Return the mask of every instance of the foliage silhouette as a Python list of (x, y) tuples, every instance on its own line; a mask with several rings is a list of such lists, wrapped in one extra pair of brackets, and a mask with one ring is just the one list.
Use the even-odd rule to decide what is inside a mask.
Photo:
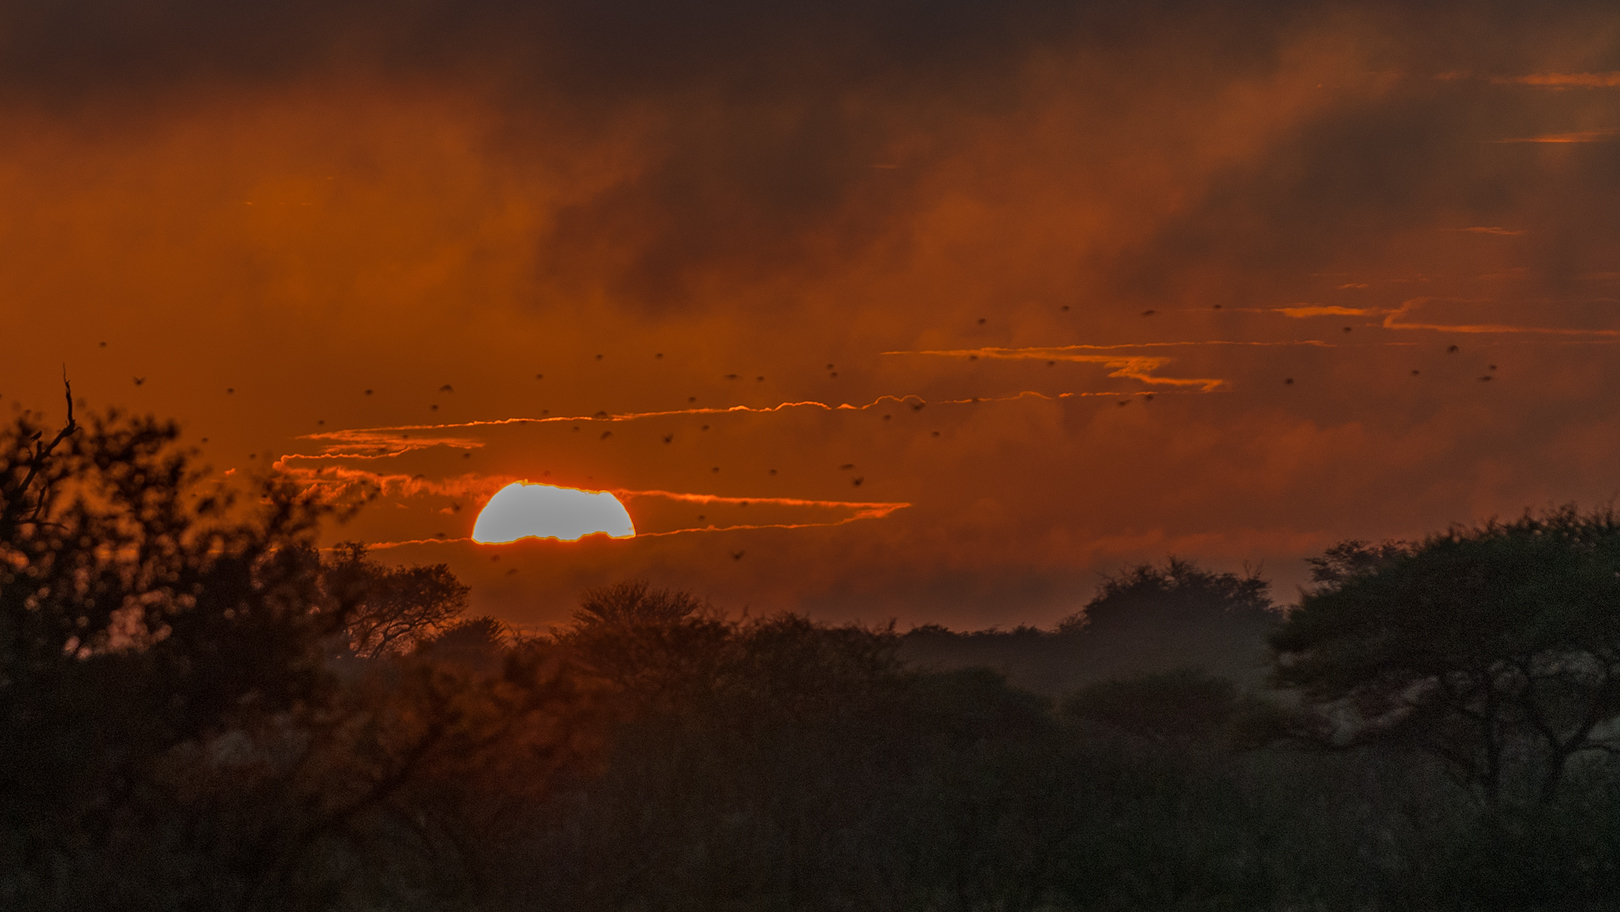
[(1344, 741), (1377, 737), (1407, 737), (1443, 759), (1458, 778), (1491, 804), (1526, 791), (1538, 801), (1552, 802), (1575, 757), (1588, 753), (1614, 752), (1620, 744), (1601, 727), (1620, 716), (1620, 519), (1607, 509), (1585, 514), (1570, 506), (1509, 522), (1457, 527), (1413, 545), (1389, 544), (1373, 549), (1356, 542), (1339, 546), (1318, 564), (1320, 585), (1306, 594), (1271, 641), (1279, 654), (1278, 681), (1301, 689), (1321, 714), (1325, 735)]

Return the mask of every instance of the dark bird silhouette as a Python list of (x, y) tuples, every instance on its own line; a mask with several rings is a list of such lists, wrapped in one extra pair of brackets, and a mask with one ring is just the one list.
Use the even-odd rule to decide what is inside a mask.
[(537, 380), (543, 380), (543, 374), (536, 373), (535, 378)]
[(940, 436), (940, 432), (936, 430), (931, 432), (931, 436), (934, 437), (938, 437)]
[(208, 437), (203, 437), (200, 442), (204, 444), (206, 444), (210, 441)]
[(101, 341), (100, 343), (99, 341), (99, 347), (103, 348), (107, 347), (107, 343), (105, 341)]
[(889, 421), (893, 417), (889, 414), (882, 415), (883, 421)]
[(573, 426), (572, 429), (573, 431), (577, 432), (581, 429), (577, 426)]
[(1447, 354), (1457, 354), (1460, 350), (1458, 345), (1452, 344), (1447, 349)]
[(978, 356), (975, 354), (969, 354), (969, 361), (974, 361), (978, 360)]
[(510, 568), (506, 571), (505, 575), (509, 576), (514, 575), (518, 573), (518, 568)]
[(454, 391), (452, 385), (447, 383), (443, 385), (439, 388), (439, 392), (444, 393), (453, 393)]
[(697, 397), (693, 396), (688, 396), (688, 403), (691, 404), (697, 402)]
[(835, 365), (831, 363), (826, 364), (826, 369), (830, 371), (833, 370)]
[(599, 410), (591, 416), (595, 419), (605, 419), (611, 416), (604, 410)]
[(226, 390), (227, 394), (234, 394), (234, 388), (229, 388), (229, 386)]
[(458, 512), (461, 510), (462, 506), (461, 502), (453, 502), (451, 506), (452, 512)]
[(671, 443), (673, 439), (673, 434), (667, 434), (662, 437), (664, 443), (667, 444)]
[(1156, 314), (1156, 310), (1152, 309), (1147, 309), (1142, 312), (1142, 316), (1146, 317), (1150, 317)]
[(603, 431), (599, 438), (604, 440), (612, 436), (612, 431)]
[(718, 473), (721, 469), (717, 466), (711, 469), (712, 473)]
[(706, 515), (700, 514), (696, 517), (698, 521), (706, 521)]
[(1497, 370), (1497, 366), (1493, 364), (1489, 364), (1491, 365), (1488, 365), (1488, 370), (1493, 371)]
[(1069, 305), (1063, 305), (1060, 309), (1061, 311), (1066, 312), (1070, 310)]
[(919, 411), (925, 407), (926, 403), (922, 401), (910, 404), (913, 411)]
[(1488, 382), (1493, 379), (1491, 375), (1487, 374), (1480, 377), (1480, 381)]
[(768, 474), (772, 475), (776, 475), (778, 471), (774, 468), (770, 469), (769, 468)]
[(1047, 367), (1055, 367), (1055, 360), (1047, 360)]
[(1222, 309), (1222, 305), (1218, 304), (1214, 304), (1216, 305), (1213, 305), (1213, 309), (1218, 310)]
[(1294, 381), (1290, 376), (1284, 380), (1285, 385), (1293, 385)]
[(1130, 399), (1122, 399), (1117, 401), (1117, 405), (1120, 407), (1125, 407), (1130, 403)]
[(709, 425), (705, 424), (700, 426), (701, 431), (705, 431), (709, 430)]
[(1347, 333), (1352, 332), (1353, 327), (1348, 326), (1343, 327), (1343, 332)]
[(830, 373), (830, 378), (834, 378), (835, 379), (839, 376), (838, 372), (835, 371)]
[(852, 484), (857, 487), (861, 486), (864, 481), (864, 477), (857, 477), (852, 480)]
[(366, 389), (364, 392), (365, 395), (369, 396), (373, 395), (373, 390), (371, 389)]
[(977, 322), (979, 325), (983, 325), (986, 323), (986, 319), (981, 317), (982, 318), (978, 318)]
[(738, 379), (738, 374), (732, 373), (725, 375), (725, 379), (734, 380)]
[(842, 470), (851, 470), (855, 468), (855, 464), (844, 464), (839, 467), (841, 471)]
[(472, 454), (469, 452), (464, 452), (461, 457), (465, 459), (470, 459)]
[(321, 419), (317, 421), (317, 425), (320, 426), (324, 426), (324, 419)]
[(745, 553), (744, 551), (736, 551), (734, 552), (730, 552), (730, 556), (731, 556), (733, 560), (740, 561), (743, 557)]
[(758, 375), (760, 376), (756, 376), (756, 382), (761, 382), (766, 378), (762, 375)]
[(595, 355), (595, 360), (601, 361), (604, 357), (601, 353)]
[(663, 353), (659, 352), (660, 353), (655, 353), (655, 358), (660, 359), (664, 356)]
[(438, 404), (431, 404), (430, 406), (430, 410), (438, 410), (439, 407)]
[(1144, 400), (1148, 402), (1153, 401), (1154, 397), (1154, 393), (1148, 393), (1144, 395)]
[(1412, 376), (1420, 376), (1420, 370), (1414, 369), (1410, 372)]
[(143, 385), (146, 378), (137, 376), (133, 378), (134, 385), (139, 386)]

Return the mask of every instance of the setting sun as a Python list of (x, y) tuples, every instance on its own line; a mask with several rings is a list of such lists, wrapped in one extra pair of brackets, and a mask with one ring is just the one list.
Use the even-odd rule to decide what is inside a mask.
[(483, 543), (505, 543), (528, 537), (549, 538), (572, 541), (594, 534), (604, 534), (616, 538), (634, 537), (635, 530), (628, 512), (614, 495), (605, 491), (593, 492), (541, 484), (514, 482), (497, 492), (480, 513), (472, 534), (473, 540)]

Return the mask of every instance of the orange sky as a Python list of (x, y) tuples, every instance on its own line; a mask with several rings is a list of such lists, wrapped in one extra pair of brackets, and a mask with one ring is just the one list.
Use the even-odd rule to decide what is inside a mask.
[[(635, 576), (693, 590), (731, 611), (800, 608), (824, 618), (982, 626), (1053, 622), (1089, 599), (1100, 573), (1174, 553), (1222, 570), (1260, 563), (1288, 601), (1309, 557), (1341, 538), (1406, 536), (1558, 502), (1604, 503), (1620, 485), (1620, 14), (1598, 3), (1520, 14), (1375, 4), (1127, 3), (741, 4), (425, 2), (406, 11), (362, 2), (236, 10), (188, 0), (167, 5), (105, 2), (0, 15), (0, 303), (7, 339), (0, 405), (52, 407), (62, 364), (87, 400), (180, 418), (218, 471), (279, 467), (325, 483), (382, 481), (385, 496), (334, 537), (375, 541), (389, 560), (450, 563), (483, 610), (527, 626), (565, 618), (581, 588)], [(481, 500), (518, 478), (621, 492), (644, 536), (633, 541), (466, 543)]]

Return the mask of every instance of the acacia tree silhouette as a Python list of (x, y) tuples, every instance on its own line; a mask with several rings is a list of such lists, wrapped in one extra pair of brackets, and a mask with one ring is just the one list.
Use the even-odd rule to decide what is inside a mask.
[[(1320, 586), (1306, 595), (1271, 640), (1277, 654), (1276, 679), (1301, 689), (1319, 711), (1322, 734), (1345, 741), (1407, 737), (1442, 759), (1459, 779), (1492, 806), (1504, 799), (1506, 788), (1530, 778), (1530, 793), (1543, 804), (1554, 800), (1575, 756), (1587, 753), (1620, 753), (1620, 739), (1601, 735), (1601, 726), (1620, 717), (1620, 518), (1609, 509), (1584, 514), (1568, 506), (1511, 522), (1457, 527), (1416, 544), (1345, 542), (1313, 562)], [(1348, 713), (1357, 720), (1350, 727), (1328, 721)]]

